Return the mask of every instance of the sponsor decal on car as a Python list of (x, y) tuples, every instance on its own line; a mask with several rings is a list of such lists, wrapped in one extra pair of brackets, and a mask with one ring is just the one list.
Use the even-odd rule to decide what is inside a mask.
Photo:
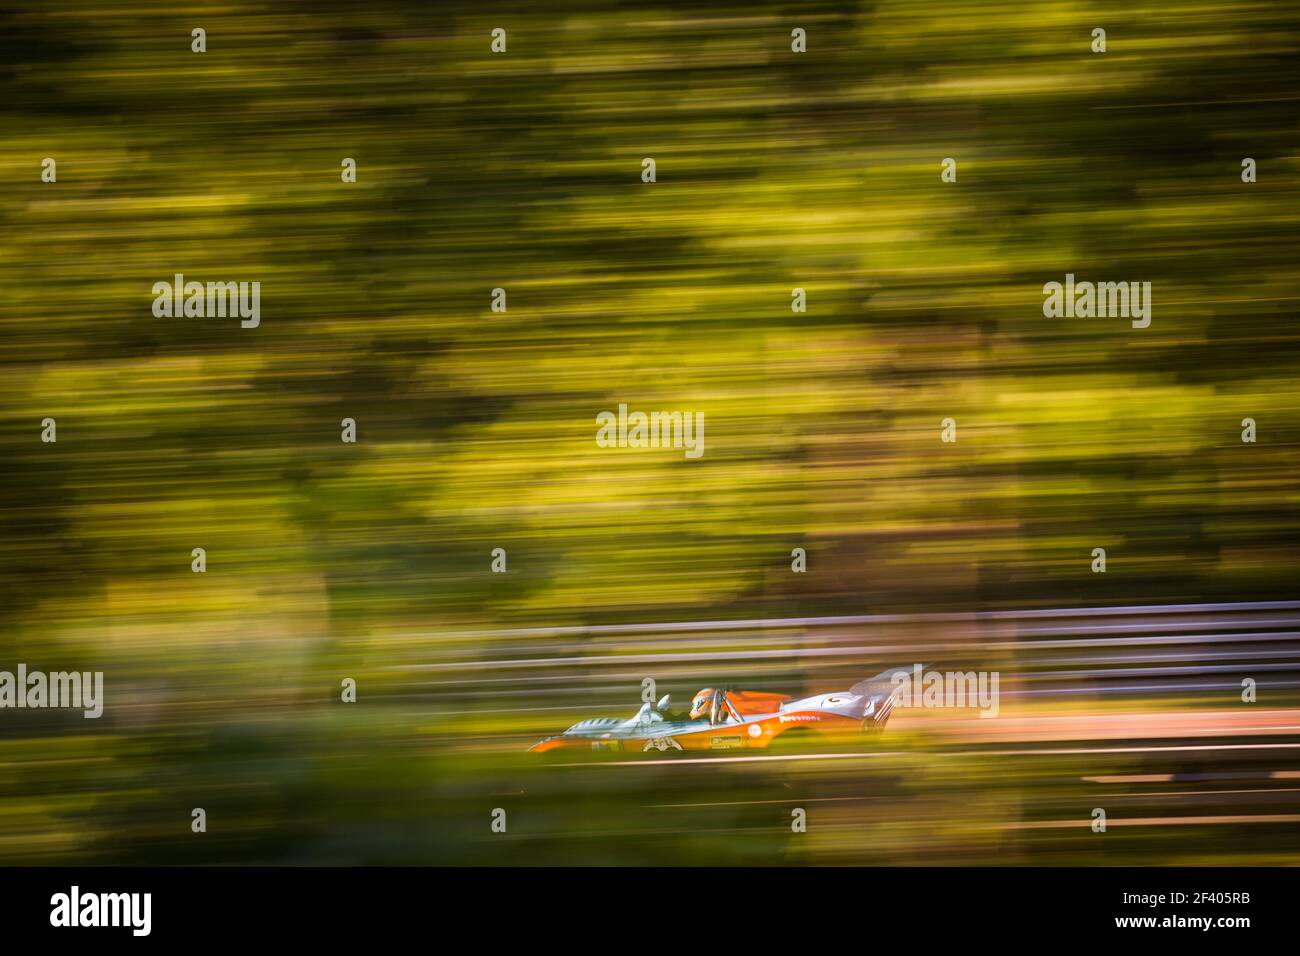
[(721, 736), (710, 738), (710, 744), (713, 749), (727, 749), (745, 746), (744, 737), (738, 736)]
[(797, 714), (795, 715), (782, 715), (778, 718), (780, 723), (812, 721), (819, 721), (822, 719), (819, 715), (803, 714)]
[(657, 737), (646, 741), (645, 745), (642, 747), (643, 752), (648, 751), (653, 748), (661, 752), (667, 751), (671, 748), (680, 751), (684, 749), (676, 740), (671, 737)]

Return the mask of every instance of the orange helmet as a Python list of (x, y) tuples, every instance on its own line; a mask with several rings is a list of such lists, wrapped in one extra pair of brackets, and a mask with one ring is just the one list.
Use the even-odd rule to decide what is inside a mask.
[(710, 713), (717, 690), (710, 688), (706, 688), (701, 690), (693, 697), (689, 717), (692, 719), (697, 719)]

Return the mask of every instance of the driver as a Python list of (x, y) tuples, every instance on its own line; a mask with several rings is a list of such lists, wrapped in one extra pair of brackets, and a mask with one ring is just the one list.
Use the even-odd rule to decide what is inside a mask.
[(704, 716), (710, 712), (717, 691), (711, 688), (707, 688), (698, 692), (693, 698), (689, 715), (691, 719), (698, 719)]
[(697, 693), (692, 700), (690, 715), (691, 719), (699, 719), (707, 714), (710, 723), (716, 725), (729, 722), (735, 715), (730, 701), (728, 692), (724, 689), (718, 689), (706, 688)]
[(692, 698), (690, 719), (698, 719), (707, 716), (713, 725), (734, 721), (742, 722), (751, 717), (771, 714), (779, 711), (791, 698), (783, 694), (707, 688), (700, 691)]

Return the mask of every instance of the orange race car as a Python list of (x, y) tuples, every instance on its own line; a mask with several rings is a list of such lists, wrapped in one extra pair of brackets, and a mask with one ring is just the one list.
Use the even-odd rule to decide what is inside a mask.
[(689, 714), (668, 714), (669, 696), (665, 696), (655, 705), (646, 702), (631, 719), (603, 717), (579, 721), (559, 736), (547, 737), (529, 749), (540, 754), (558, 751), (668, 752), (718, 750), (765, 749), (787, 735), (826, 740), (851, 741), (882, 730), (898, 698), (900, 688), (892, 677), (908, 671), (890, 670), (843, 690), (797, 699), (778, 693), (707, 688), (695, 694)]

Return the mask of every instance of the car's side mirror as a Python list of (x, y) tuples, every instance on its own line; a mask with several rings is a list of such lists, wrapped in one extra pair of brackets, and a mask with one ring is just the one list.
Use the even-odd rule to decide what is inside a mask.
[(670, 703), (670, 695), (665, 694), (658, 702), (656, 706), (656, 710), (662, 713), (667, 711), (667, 709)]

